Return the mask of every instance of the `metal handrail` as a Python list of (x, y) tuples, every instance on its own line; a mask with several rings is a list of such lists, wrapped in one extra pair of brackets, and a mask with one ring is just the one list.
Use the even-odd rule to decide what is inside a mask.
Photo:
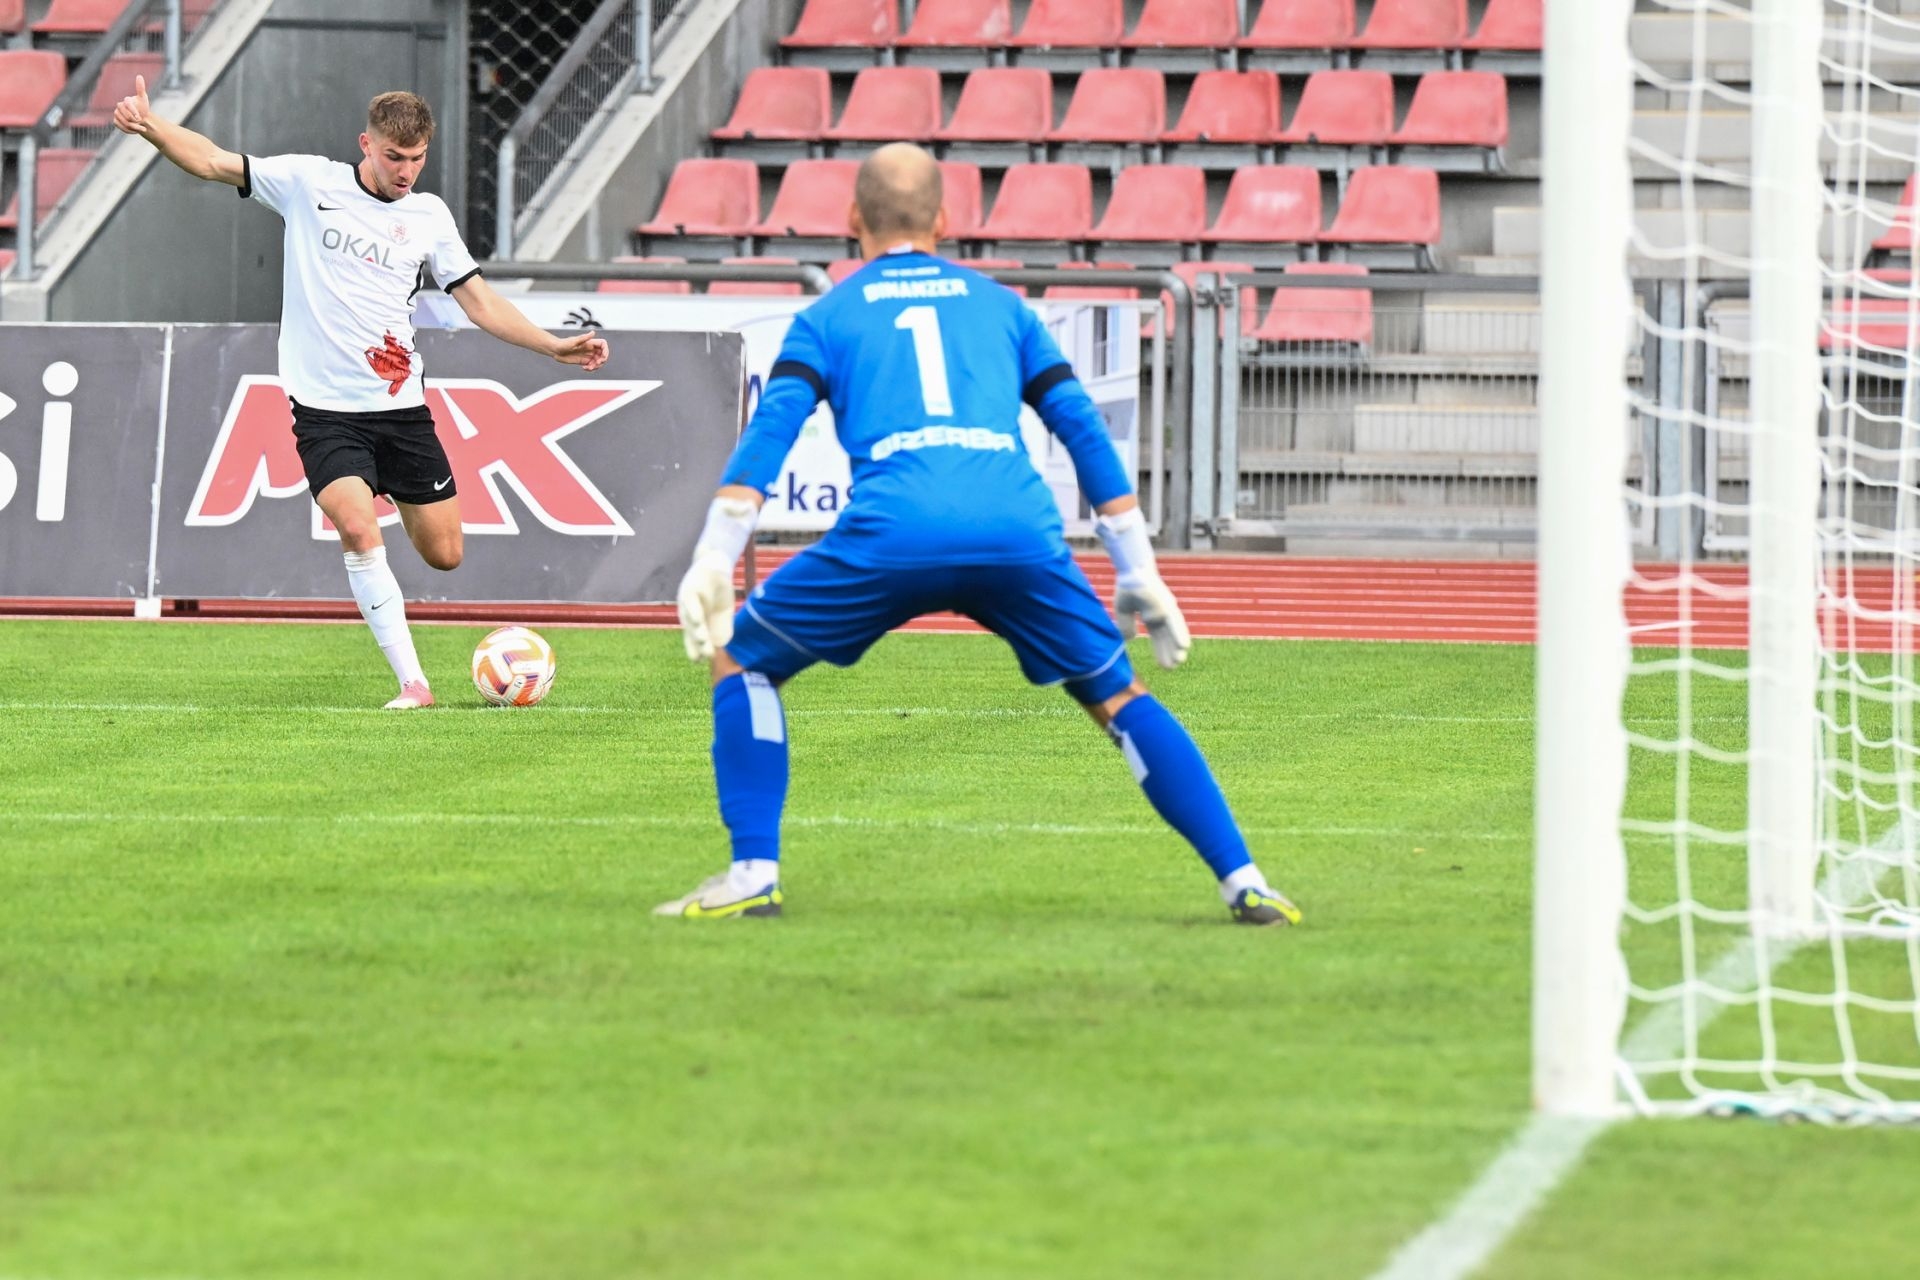
[(654, 27), (651, 0), (604, 0), (572, 40), (569, 47), (502, 138), (497, 151), (496, 174), (495, 254), (510, 257), (514, 251), (517, 198), (516, 188), (520, 146), (543, 121), (618, 18), (626, 11), (634, 16), (635, 63), (608, 96), (611, 101), (640, 88), (643, 92), (651, 87), (652, 42)]
[[(981, 273), (1006, 284), (1134, 287), (1160, 290), (1172, 298), (1173, 332), (1188, 336), (1173, 343), (1167, 389), (1170, 470), (1165, 528), (1175, 546), (1185, 547), (1191, 532), (1190, 462), (1188, 455), (1192, 438), (1194, 345), (1208, 341), (1214, 324), (1195, 325), (1194, 309), (1214, 305), (1214, 292), (1191, 290), (1186, 281), (1170, 270), (1141, 269), (1088, 271), (1045, 267), (993, 268)], [(825, 293), (833, 283), (821, 267), (808, 264), (793, 265), (692, 263), (530, 262), (495, 259), (479, 264), (485, 273), (497, 279), (560, 280), (734, 281), (800, 283), (814, 293)]]
[(180, 85), (181, 0), (134, 0), (96, 40), (69, 79), (64, 90), (26, 132), (19, 151), (18, 186), (21, 214), (17, 233), (18, 279), (27, 280), (34, 274), (37, 231), (37, 161), (39, 149), (63, 126), (66, 119), (89, 100), (105, 62), (118, 52), (136, 25), (146, 21), (157, 4), (166, 8), (165, 48), (167, 76), (161, 87), (169, 91)]

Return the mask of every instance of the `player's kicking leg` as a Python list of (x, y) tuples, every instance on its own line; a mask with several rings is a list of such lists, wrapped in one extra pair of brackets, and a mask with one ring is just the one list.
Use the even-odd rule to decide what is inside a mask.
[(418, 658), (407, 622), (401, 589), (389, 565), (376, 513), (373, 492), (366, 480), (356, 474), (330, 481), (316, 496), (316, 501), (340, 534), (350, 591), (401, 687), (398, 696), (386, 704), (387, 709), (416, 709), (433, 706), (433, 697)]

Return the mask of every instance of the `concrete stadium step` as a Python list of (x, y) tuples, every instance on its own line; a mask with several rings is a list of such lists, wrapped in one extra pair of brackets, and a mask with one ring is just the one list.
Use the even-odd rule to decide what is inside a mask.
[(1532, 479), (1539, 473), (1536, 453), (1462, 453), (1294, 451), (1242, 451), (1238, 456), (1238, 469), (1244, 474), (1253, 475), (1372, 479), (1379, 478), (1415, 478)]
[[(1634, 14), (1630, 23), (1630, 42), (1634, 57), (1665, 76), (1683, 79), (1693, 77), (1696, 67), (1723, 83), (1750, 84), (1754, 27), (1749, 19), (1723, 14), (1688, 12)], [(1897, 83), (1920, 80), (1920, 42), (1899, 38), (1900, 31), (1884, 23), (1873, 51), (1873, 69), (1878, 78)], [(1860, 6), (1847, 0), (1827, 0), (1828, 34), (1822, 43), (1821, 74), (1829, 83), (1841, 80), (1843, 67), (1859, 58), (1846, 37), (1845, 17)], [(1879, 0), (1878, 11), (1911, 19), (1920, 13), (1914, 0)]]
[(1540, 309), (1538, 297), (1508, 294), (1435, 293), (1427, 296), (1421, 311), (1420, 330), (1421, 350), (1429, 355), (1517, 355), (1537, 357), (1540, 349)]
[[(1742, 111), (1703, 111), (1695, 114), (1683, 109), (1641, 108), (1633, 114), (1633, 139), (1665, 155), (1743, 174), (1750, 172), (1752, 155), (1752, 114)], [(1902, 183), (1914, 167), (1915, 141), (1920, 134), (1920, 114), (1875, 110), (1866, 120), (1864, 166), (1859, 141), (1847, 148), (1845, 177), (1848, 182)], [(1634, 156), (1634, 176), (1643, 179), (1672, 178), (1675, 172), (1672, 166), (1638, 155)], [(1822, 132), (1819, 156), (1830, 180), (1836, 176), (1831, 167), (1843, 162), (1843, 151), (1830, 133)], [(1888, 193), (1888, 200), (1897, 198), (1897, 190)]]
[(1445, 454), (1528, 453), (1538, 451), (1538, 412), (1536, 407), (1470, 404), (1438, 405), (1367, 404), (1356, 406), (1353, 413), (1353, 444), (1355, 453), (1432, 453)]

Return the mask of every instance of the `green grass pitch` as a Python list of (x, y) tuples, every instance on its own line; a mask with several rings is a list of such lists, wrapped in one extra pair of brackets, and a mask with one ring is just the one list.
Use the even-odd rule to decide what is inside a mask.
[[(1114, 749), (1057, 693), (1025, 688), (1004, 648), (982, 637), (895, 636), (853, 672), (811, 671), (787, 690), (793, 748), (785, 920), (701, 926), (646, 915), (724, 862), (707, 757), (707, 691), (670, 632), (552, 630), (562, 670), (549, 706), (485, 711), (459, 674), (483, 627), (417, 629), (444, 706), (426, 714), (380, 715), (390, 681), (361, 627), (0, 621), (0, 1016), (0, 1280), (442, 1277), (1365, 1277), (1456, 1199), (1528, 1115), (1532, 666), (1525, 648), (1202, 641), (1187, 669), (1150, 678), (1209, 754), (1268, 872), (1307, 912), (1299, 931), (1234, 929), (1199, 863), (1153, 817)], [(1911, 1270), (1920, 1134), (1705, 1121), (1618, 1125), (1483, 1274), (1495, 1277), (1882, 1277)], [(1693, 782), (1698, 813), (1738, 804), (1733, 782), (1705, 773)], [(1701, 687), (1696, 709), (1737, 718), (1739, 687)], [(1636, 690), (1644, 720), (1672, 719), (1670, 693)]]

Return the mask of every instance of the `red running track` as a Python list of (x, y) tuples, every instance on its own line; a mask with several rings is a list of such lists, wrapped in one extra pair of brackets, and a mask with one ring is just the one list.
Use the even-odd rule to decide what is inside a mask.
[[(1525, 644), (1535, 639), (1536, 571), (1531, 562), (1459, 560), (1425, 561), (1167, 554), (1159, 562), (1197, 636)], [(1624, 597), (1632, 638), (1640, 645), (1741, 648), (1746, 644), (1747, 583), (1745, 566), (1697, 566), (1684, 575), (1676, 567), (1641, 565)], [(1866, 652), (1890, 652), (1896, 639), (1890, 619), (1895, 575), (1887, 568), (1829, 574), (1823, 594), (1820, 620), (1830, 647)], [(410, 603), (409, 617), (424, 621), (674, 626), (672, 606), (519, 605)], [(347, 621), (358, 615), (345, 601), (168, 601), (165, 616), (186, 619), (274, 618)], [(0, 612), (92, 616), (128, 616), (131, 601), (0, 600)], [(909, 631), (978, 631), (978, 627), (954, 615), (935, 615), (909, 624)], [(1079, 561), (1104, 599), (1112, 592), (1112, 571), (1103, 555), (1091, 555)], [(760, 547), (758, 571), (769, 573), (794, 552)]]

